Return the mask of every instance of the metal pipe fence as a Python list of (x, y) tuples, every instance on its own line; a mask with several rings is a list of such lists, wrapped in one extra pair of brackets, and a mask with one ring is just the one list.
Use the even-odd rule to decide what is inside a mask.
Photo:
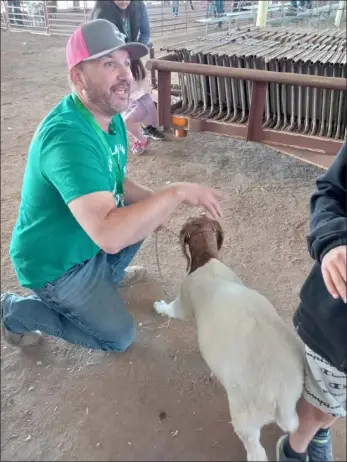
[[(247, 68), (234, 67), (221, 59), (218, 63), (213, 61), (201, 64), (199, 60), (187, 62), (181, 62), (177, 53), (171, 59), (149, 60), (146, 65), (147, 69), (158, 72), (158, 107), (159, 121), (162, 126), (194, 131), (206, 131), (243, 138), (247, 140), (292, 147), (306, 150), (305, 154), (299, 153), (298, 157), (326, 167), (331, 163), (331, 157), (337, 153), (346, 135), (346, 81), (343, 74), (338, 76), (312, 75), (304, 75), (286, 71), (282, 72)], [(306, 94), (306, 113), (298, 117), (293, 112), (293, 127), (289, 127), (291, 120), (285, 120), (286, 114), (283, 107), (279, 109), (279, 118), (268, 124), (267, 115), (274, 116), (268, 109), (270, 89), (274, 84), (279, 91), (275, 103), (280, 104), (280, 93), (293, 90), (301, 96), (304, 90)], [(178, 73), (184, 81), (180, 101), (172, 107), (170, 96), (172, 73)], [(312, 92), (314, 103), (321, 102), (322, 107), (313, 108), (313, 116), (308, 113), (312, 100), (307, 98)], [(318, 92), (322, 96), (318, 102)], [(321, 120), (317, 117), (323, 113)], [(323, 107), (325, 101), (328, 108)], [(326, 108), (329, 114), (326, 118)], [(305, 127), (298, 126), (305, 123)]]
[[(34, 33), (43, 33), (55, 35), (70, 35), (74, 29), (84, 22), (89, 19), (95, 1), (30, 1), (2, 0), (1, 5), (1, 28), (13, 31), (28, 31)], [(146, 2), (149, 17), (153, 36), (182, 32), (187, 30), (202, 29), (203, 25), (198, 22), (199, 19), (205, 19), (217, 15), (209, 6), (209, 1), (197, 0), (191, 2), (182, 0), (178, 3), (174, 1), (163, 1)], [(257, 1), (235, 1), (225, 0), (224, 5), (224, 13), (239, 11), (245, 7), (253, 6)]]
[[(153, 37), (190, 32), (207, 32), (220, 29), (226, 26), (230, 27), (248, 24), (254, 24), (257, 12), (257, 1), (246, 1), (228, 0), (218, 3), (223, 5), (222, 11), (216, 10), (217, 2), (209, 2), (205, 0), (190, 0), (170, 1), (146, 1)], [(13, 31), (27, 31), (38, 34), (62, 35), (66, 36), (71, 34), (75, 28), (89, 19), (95, 1), (35, 1), (1, 0), (1, 28)], [(268, 22), (278, 25), (291, 23), (293, 27), (312, 25), (322, 27), (333, 22), (338, 2), (334, 0), (327, 1), (323, 0), (312, 1), (312, 7), (310, 11), (299, 12), (295, 17), (286, 15), (291, 2), (280, 0), (269, 1)]]

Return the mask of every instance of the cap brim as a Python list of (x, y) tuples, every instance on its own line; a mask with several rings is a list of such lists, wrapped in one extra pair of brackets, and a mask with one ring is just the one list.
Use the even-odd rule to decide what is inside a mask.
[(127, 43), (101, 52), (93, 55), (83, 61), (90, 61), (107, 55), (117, 50), (124, 50), (128, 52), (131, 60), (136, 60), (141, 58), (147, 55), (149, 51), (148, 47), (141, 43), (131, 42), (132, 43)]

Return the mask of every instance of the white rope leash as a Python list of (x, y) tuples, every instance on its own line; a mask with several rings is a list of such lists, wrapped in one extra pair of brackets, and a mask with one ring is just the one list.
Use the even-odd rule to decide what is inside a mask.
[(158, 232), (156, 232), (155, 235), (155, 249), (157, 265), (159, 274), (161, 281), (162, 288), (168, 300), (171, 300), (171, 297), (169, 293), (166, 289), (166, 284), (164, 278), (162, 274), (160, 262), (158, 246)]

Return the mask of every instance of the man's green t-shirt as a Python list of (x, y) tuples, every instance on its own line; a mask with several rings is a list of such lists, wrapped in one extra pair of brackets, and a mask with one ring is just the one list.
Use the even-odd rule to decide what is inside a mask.
[(114, 116), (108, 134), (100, 129), (98, 133), (90, 119), (92, 115), (87, 111), (87, 118), (81, 109), (86, 110), (75, 95), (69, 95), (62, 100), (48, 115), (38, 128), (30, 145), (24, 179), (18, 218), (13, 233), (10, 248), (10, 256), (21, 286), (36, 289), (41, 288), (47, 283), (57, 279), (74, 266), (94, 257), (100, 250), (78, 223), (67, 206), (70, 201), (84, 195), (101, 191), (109, 191), (113, 193), (118, 207), (123, 205), (122, 193), (127, 161), (127, 136), (124, 122), (120, 115)]

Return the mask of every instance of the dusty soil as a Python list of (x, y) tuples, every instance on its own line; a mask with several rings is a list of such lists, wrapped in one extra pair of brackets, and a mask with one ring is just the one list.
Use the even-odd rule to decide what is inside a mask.
[[(1, 387), (2, 409), (1, 460), (78, 460), (82, 461), (149, 460), (161, 461), (180, 460), (245, 460), (245, 453), (230, 424), (225, 393), (212, 378), (198, 351), (193, 325), (172, 320), (167, 323), (152, 312), (152, 301), (165, 297), (158, 274), (153, 238), (148, 238), (136, 261), (147, 266), (149, 273), (147, 280), (125, 292), (124, 296), (138, 323), (138, 334), (134, 345), (127, 353), (116, 355), (86, 350), (53, 338), (47, 338), (42, 346), (29, 352), (21, 352), (1, 343), (2, 363)], [(207, 134), (199, 134), (157, 144), (144, 157), (130, 158), (130, 174), (142, 183), (156, 187), (172, 180), (198, 181), (211, 185), (217, 185), (225, 191), (223, 227), (227, 236), (222, 258), (237, 271), (247, 284), (260, 291), (274, 303), (282, 317), (289, 323), (298, 302), (298, 293), (311, 264), (304, 241), (308, 228), (308, 201), (319, 169), (282, 155), (262, 146)], [(1, 65), (1, 245), (1, 291), (20, 291), (8, 257), (8, 245), (16, 217), (28, 145), (38, 122), (68, 90), (64, 58), (65, 38), (2, 32)], [(171, 220), (170, 228), (173, 233), (162, 233), (158, 235), (161, 266), (168, 292), (175, 294), (186, 269), (175, 235), (190, 213), (183, 209)], [(334, 431), (336, 460), (345, 460), (346, 447), (344, 422), (339, 422)], [(279, 433), (276, 428), (270, 427), (263, 431), (263, 442), (273, 461), (274, 445)]]

